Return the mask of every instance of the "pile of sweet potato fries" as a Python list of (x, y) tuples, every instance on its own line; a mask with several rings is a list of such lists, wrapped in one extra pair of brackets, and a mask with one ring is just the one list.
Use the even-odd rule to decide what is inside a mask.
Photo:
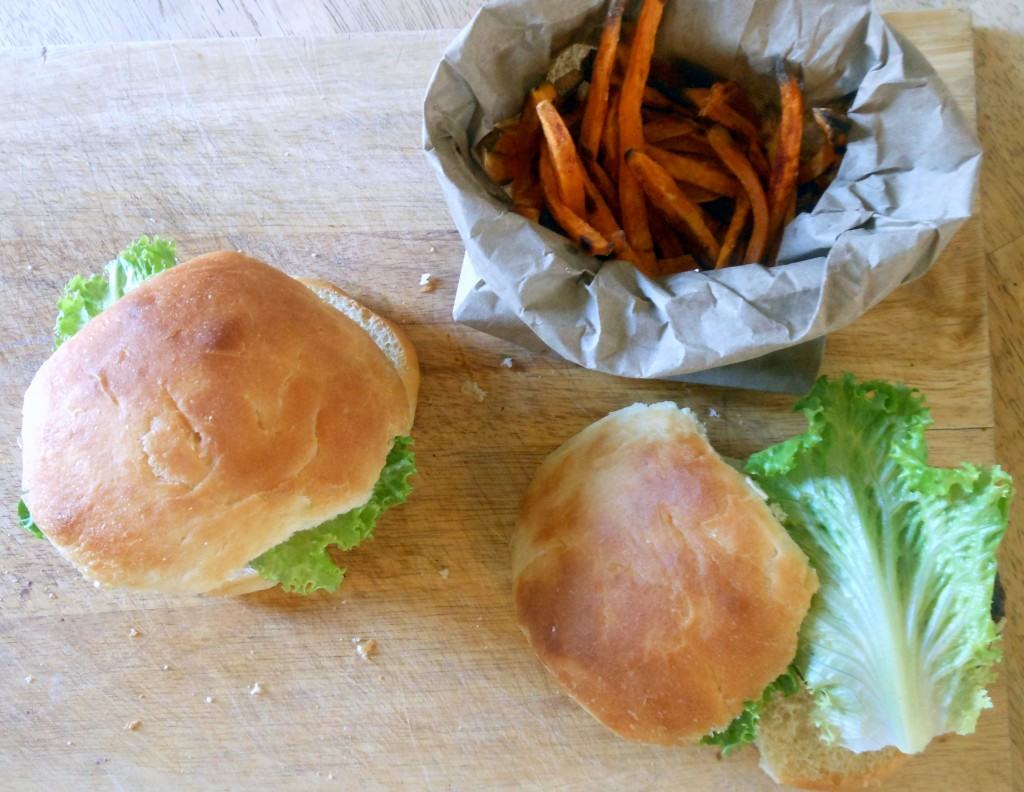
[(795, 214), (799, 191), (801, 208), (813, 205), (835, 173), (845, 147), (847, 125), (842, 117), (818, 107), (811, 115), (823, 141), (805, 158), (805, 105), (798, 74), (782, 63), (777, 65), (780, 113), (761, 116), (738, 83), (724, 81), (702, 86), (682, 82), (672, 65), (653, 59), (654, 43), (666, 0), (644, 0), (634, 25), (623, 23), (625, 0), (611, 0), (591, 67), (589, 83), (561, 96), (550, 81), (531, 90), (521, 114), (498, 125), (480, 148), (484, 168), (496, 183), (508, 185), (515, 213), (558, 229), (586, 253), (629, 261), (648, 277), (660, 277), (686, 270), (720, 268), (739, 263), (773, 264), (784, 227)]

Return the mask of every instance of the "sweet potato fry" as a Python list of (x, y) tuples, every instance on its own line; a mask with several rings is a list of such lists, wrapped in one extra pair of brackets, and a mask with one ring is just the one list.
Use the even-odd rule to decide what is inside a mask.
[(588, 175), (613, 213), (618, 215), (618, 196), (616, 188), (610, 177), (604, 169), (596, 160), (589, 159), (585, 161), (584, 165)]
[(673, 179), (697, 186), (722, 196), (735, 197), (740, 191), (740, 185), (729, 173), (722, 170), (714, 163), (662, 150), (654, 146), (645, 146), (644, 152), (671, 175)]
[(687, 88), (684, 92), (684, 94), (689, 101), (695, 106), (700, 109), (707, 100), (710, 93), (709, 89), (703, 88)]
[(744, 259), (744, 263), (763, 262), (767, 240), (769, 217), (767, 203), (761, 183), (750, 162), (725, 128), (715, 125), (708, 131), (708, 140), (723, 163), (741, 183), (749, 199), (753, 216), (753, 228)]
[(667, 97), (655, 88), (649, 85), (644, 87), (642, 105), (663, 110), (668, 110), (674, 107), (672, 100)]
[(717, 260), (720, 248), (719, 244), (707, 224), (703, 210), (685, 196), (678, 187), (670, 174), (642, 151), (631, 149), (626, 153), (626, 163), (641, 185), (653, 205), (664, 214), (667, 219), (694, 239), (704, 255), (712, 262)]
[(657, 147), (663, 150), (678, 153), (694, 154), (709, 158), (715, 158), (716, 156), (713, 150), (704, 137), (675, 137), (657, 141)]
[(799, 169), (803, 130), (803, 97), (797, 77), (790, 73), (780, 61), (777, 67), (782, 110), (779, 128), (779, 140), (771, 166), (771, 173), (768, 192), (769, 216), (768, 237), (774, 247), (785, 221), (785, 217), (795, 192)]
[(683, 183), (678, 184), (681, 191), (693, 202), (699, 204), (710, 202), (721, 198), (722, 196), (691, 184)]
[(512, 211), (534, 222), (538, 222), (540, 218), (541, 208), (543, 204), (543, 191), (539, 179), (531, 179), (516, 190), (517, 181), (513, 181), (512, 192), (513, 202)]
[(699, 115), (717, 123), (736, 134), (748, 143), (759, 140), (759, 132), (757, 128), (749, 119), (742, 115), (729, 104), (726, 83), (719, 82), (714, 84), (709, 91), (708, 98), (700, 108)]
[(801, 163), (798, 176), (798, 182), (802, 184), (816, 179), (826, 172), (838, 158), (835, 148), (835, 136), (833, 128), (824, 110), (820, 108), (813, 108), (812, 114), (816, 124), (821, 131), (824, 139), (820, 148), (805, 162)]
[(660, 259), (669, 259), (678, 257), (687, 253), (683, 242), (672, 227), (660, 212), (654, 211), (649, 213), (649, 220), (656, 251)]
[(618, 96), (616, 95), (610, 99), (608, 111), (602, 136), (601, 146), (606, 170), (614, 181), (618, 181), (620, 152), (618, 114)]
[(701, 133), (700, 127), (692, 120), (670, 116), (662, 116), (644, 124), (643, 131), (644, 140), (648, 143), (657, 143), (662, 140), (677, 137), (698, 137)]
[(662, 277), (682, 272), (700, 270), (699, 263), (690, 254), (683, 254), (677, 257), (658, 259), (658, 275)]
[(551, 102), (544, 100), (537, 104), (537, 112), (550, 156), (551, 162), (557, 176), (560, 196), (563, 203), (578, 217), (583, 217), (585, 212), (585, 195), (582, 166), (577, 155), (574, 142), (561, 116)]
[(598, 49), (594, 58), (589, 89), (579, 137), (579, 145), (584, 158), (596, 159), (608, 107), (610, 83), (620, 38), (622, 17), (626, 0), (611, 0), (604, 24)]
[(511, 188), (514, 211), (534, 221), (538, 221), (543, 200), (543, 193), (538, 182), (535, 167), (542, 135), (536, 107), (541, 101), (553, 101), (557, 96), (557, 91), (551, 83), (545, 82), (532, 90), (518, 122), (519, 150), (521, 165), (519, 172), (513, 177)]
[(549, 146), (545, 143), (541, 148), (539, 164), (540, 179), (547, 208), (564, 233), (576, 243), (584, 252), (600, 256), (609, 255), (613, 250), (611, 243), (581, 217), (572, 211), (561, 199), (559, 181)]
[(717, 269), (729, 266), (741, 235), (746, 225), (750, 212), (750, 202), (746, 194), (740, 194), (737, 198), (733, 214), (730, 220), (715, 267)]
[(644, 0), (631, 43), (628, 63), (621, 89), (618, 114), (619, 124), (620, 163), (619, 168), (620, 205), (624, 229), (631, 246), (646, 266), (653, 269), (653, 243), (648, 223), (644, 192), (632, 171), (623, 164), (626, 151), (644, 146), (643, 125), (641, 109), (657, 32), (666, 0)]
[(510, 181), (517, 169), (514, 156), (510, 157), (493, 150), (484, 150), (482, 154), (482, 167), (492, 181), (498, 184), (504, 184)]

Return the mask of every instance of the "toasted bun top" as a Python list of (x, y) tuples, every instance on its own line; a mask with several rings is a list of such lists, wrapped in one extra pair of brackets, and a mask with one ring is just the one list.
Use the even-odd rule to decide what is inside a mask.
[(181, 592), (205, 592), (237, 577), (251, 560), (283, 540), (367, 501), (395, 437), (409, 432), (413, 414), (402, 376), (366, 331), (300, 283), (262, 262), (229, 251), (199, 257), (147, 281), (95, 318), (42, 366), (26, 393), (23, 418), (23, 490), (33, 518), (51, 541), (90, 579), (100, 584)]
[(746, 479), (717, 456), (691, 412), (664, 403), (634, 406), (612, 413), (568, 441), (542, 464), (523, 501), (513, 542), (514, 590), (518, 621), (541, 660), (576, 700), (604, 724), (628, 739), (665, 744), (688, 743), (725, 726), (787, 666), (795, 655), (798, 629), (818, 583), (808, 561)]

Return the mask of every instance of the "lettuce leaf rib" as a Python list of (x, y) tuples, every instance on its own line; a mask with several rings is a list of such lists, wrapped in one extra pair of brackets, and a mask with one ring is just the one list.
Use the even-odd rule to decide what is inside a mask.
[(982, 708), (991, 706), (984, 688), (999, 657), (996, 628), (989, 616), (996, 567), (995, 552), (1005, 530), (1012, 488), (1009, 476), (997, 467), (944, 469), (928, 466), (924, 434), (932, 418), (916, 390), (881, 382), (858, 383), (848, 376), (832, 381), (823, 378), (797, 406), (808, 417), (808, 432), (751, 456), (745, 469), (787, 514), (786, 528), (809, 557), (822, 583), (801, 630), (796, 668), (816, 697), (816, 716), (824, 738), (860, 753), (893, 745), (907, 753), (920, 752), (937, 734), (972, 732)]

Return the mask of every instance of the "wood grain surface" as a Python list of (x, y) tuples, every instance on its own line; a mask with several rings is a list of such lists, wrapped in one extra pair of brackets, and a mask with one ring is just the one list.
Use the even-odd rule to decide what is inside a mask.
[[(350, 577), (339, 594), (304, 599), (273, 592), (227, 601), (94, 591), (48, 548), (5, 522), (0, 538), (0, 787), (175, 789), (189, 781), (219, 788), (266, 784), (281, 788), (409, 787), (414, 788), (607, 788), (769, 789), (751, 750), (724, 763), (707, 749), (669, 750), (627, 744), (608, 734), (562, 694), (533, 659), (511, 619), (507, 542), (519, 496), (542, 457), (571, 434), (608, 411), (637, 400), (675, 399), (708, 417), (710, 437), (724, 453), (739, 457), (802, 428), (789, 398), (662, 383), (637, 383), (585, 372), (544, 356), (537, 357), (449, 322), (461, 248), (419, 147), (419, 107), (426, 80), (453, 31), (368, 36), (33, 48), (0, 53), (4, 115), (0, 122), (0, 260), (6, 276), (0, 286), (0, 499), (13, 505), (18, 494), (20, 394), (48, 352), (53, 300), (71, 272), (92, 269), (138, 232), (157, 232), (177, 238), (184, 257), (216, 247), (242, 248), (293, 273), (328, 277), (407, 326), (422, 356), (424, 383), (416, 431), (420, 473), (412, 501), (384, 518), (375, 541), (349, 555)], [(981, 225), (967, 224), (936, 269), (830, 340), (827, 369), (905, 380), (926, 390), (934, 407), (933, 458), (942, 464), (993, 459), (993, 421)], [(1000, 684), (975, 736), (938, 741), (894, 779), (890, 789), (1008, 789), (1007, 694)], [(947, 14), (893, 20), (935, 61), (968, 113), (973, 109), (969, 28), (965, 15)], [(1013, 253), (1002, 263), (1007, 302), (1022, 296)], [(355, 655), (352, 637), (375, 638), (380, 653), (368, 662)], [(441, 279), (437, 292), (422, 294), (417, 284), (422, 271)], [(1013, 551), (1006, 567), (1017, 576), (1021, 557)]]

